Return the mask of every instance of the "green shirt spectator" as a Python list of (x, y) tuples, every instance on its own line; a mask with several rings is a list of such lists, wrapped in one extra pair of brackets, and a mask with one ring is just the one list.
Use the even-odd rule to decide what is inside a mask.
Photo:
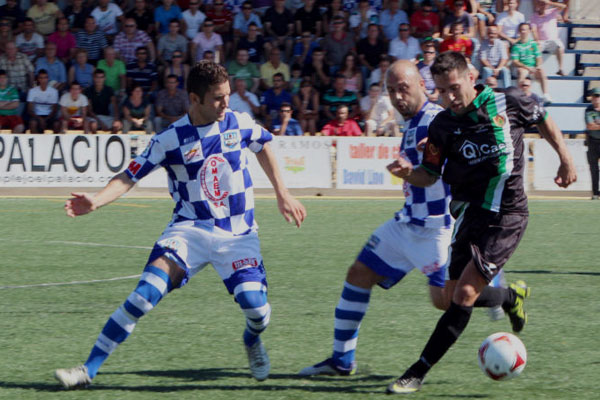
[(126, 89), (126, 68), (124, 62), (116, 58), (116, 52), (113, 47), (108, 46), (104, 50), (104, 54), (105, 58), (99, 61), (97, 65), (97, 69), (102, 69), (105, 73), (106, 79), (105, 84), (113, 89), (117, 93), (122, 89)]
[(511, 59), (520, 61), (523, 64), (528, 67), (536, 67), (536, 59), (542, 56), (537, 43), (533, 40), (530, 40), (524, 43), (519, 41), (512, 46), (511, 51)]
[[(19, 96), (18, 92), (16, 88), (12, 86), (8, 86), (4, 88), (5, 89), (0, 88), (0, 103), (9, 102), (19, 101)], [(7, 116), (18, 115), (18, 108), (10, 109), (6, 109), (0, 108), (0, 116)]]

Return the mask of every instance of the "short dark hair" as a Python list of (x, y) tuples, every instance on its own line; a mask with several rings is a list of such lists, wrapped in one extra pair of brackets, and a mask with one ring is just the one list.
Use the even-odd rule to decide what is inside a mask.
[(76, 80), (75, 80), (70, 84), (69, 88), (72, 88), (74, 86), (80, 86), (81, 88), (81, 84)]
[(282, 72), (278, 72), (274, 74), (273, 74), (272, 78), (280, 77), (283, 81), (285, 81), (285, 77)]
[(166, 78), (166, 80), (174, 78), (174, 79), (178, 80), (178, 76), (174, 74), (169, 74)]
[(454, 70), (460, 73), (466, 73), (469, 69), (466, 58), (462, 53), (452, 51), (448, 51), (437, 55), (430, 69), (433, 76), (440, 75), (444, 75), (449, 73)]
[(48, 75), (49, 75), (47, 70), (45, 69), (40, 69), (37, 73), (36, 77), (38, 77), (43, 74)]
[(105, 71), (103, 69), (97, 68), (94, 72), (93, 74), (94, 76), (97, 75), (106, 75)]
[(518, 30), (520, 30), (522, 26), (526, 25), (527, 26), (530, 28), (531, 28), (531, 26), (529, 22), (522, 22), (524, 23), (520, 23), (518, 26)]
[(287, 102), (282, 102), (280, 106), (280, 109), (284, 108), (282, 107), (287, 107), (292, 108), (292, 107), (291, 103)]
[(221, 65), (209, 60), (201, 60), (193, 67), (189, 73), (187, 81), (187, 89), (188, 93), (193, 93), (199, 96), (201, 104), (203, 102), (204, 98), (210, 86), (224, 83), (229, 81), (229, 76), (226, 69)]
[(0, 76), (4, 75), (8, 75), (7, 74), (6, 70), (2, 69), (0, 69)]

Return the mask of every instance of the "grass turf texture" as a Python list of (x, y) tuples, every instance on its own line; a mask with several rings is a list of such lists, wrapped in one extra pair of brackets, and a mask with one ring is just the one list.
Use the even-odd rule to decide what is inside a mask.
[[(107, 360), (90, 389), (65, 393), (52, 378), (53, 369), (83, 363), (107, 318), (135, 287), (137, 279), (75, 285), (0, 290), (0, 398), (15, 399), (182, 399), (193, 398), (220, 399), (356, 399), (385, 397), (384, 388), (417, 358), (440, 315), (429, 303), (425, 278), (416, 271), (390, 291), (374, 289), (370, 308), (363, 322), (357, 353), (358, 375), (349, 378), (327, 377), (300, 380), (295, 375), (301, 368), (326, 358), (331, 351), (334, 312), (346, 270), (373, 229), (393, 215), (401, 200), (303, 200), (310, 215), (299, 231), (286, 223), (277, 212), (275, 200), (258, 200), (256, 206), (273, 310), (271, 324), (263, 336), (272, 361), (271, 378), (259, 384), (249, 377), (241, 336), (244, 325), (243, 316), (210, 266), (195, 277), (184, 289), (172, 292), (147, 316), (142, 319), (129, 339)], [(507, 280), (525, 279), (534, 289), (527, 307), (531, 321), (520, 336), (527, 347), (529, 362), (520, 378), (499, 383), (486, 378), (477, 367), (477, 350), (482, 340), (495, 331), (510, 331), (508, 319), (491, 323), (483, 310), (475, 310), (469, 326), (456, 345), (430, 373), (423, 388), (414, 398), (495, 398), (538, 399), (596, 398), (600, 359), (598, 342), (600, 270), (597, 248), (600, 235), (600, 203), (586, 201), (531, 201), (531, 219), (525, 238), (507, 266)], [(148, 249), (74, 245), (55, 241), (151, 247), (169, 218), (172, 204), (169, 200), (122, 200), (93, 214), (72, 220), (65, 217), (59, 199), (4, 199), (0, 201), (0, 286), (94, 280), (140, 274), (149, 253)]]

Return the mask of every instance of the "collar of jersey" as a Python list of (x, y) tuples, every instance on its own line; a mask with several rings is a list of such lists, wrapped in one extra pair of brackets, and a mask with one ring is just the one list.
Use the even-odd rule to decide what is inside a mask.
[[(474, 108), (468, 112), (464, 115), (471, 117), (477, 123), (477, 117), (476, 110), (489, 100), (490, 98), (494, 96), (494, 92), (492, 88), (481, 84), (477, 84), (475, 88), (479, 94), (476, 97), (470, 105)], [(454, 112), (450, 110), (452, 116), (456, 117), (459, 115)]]

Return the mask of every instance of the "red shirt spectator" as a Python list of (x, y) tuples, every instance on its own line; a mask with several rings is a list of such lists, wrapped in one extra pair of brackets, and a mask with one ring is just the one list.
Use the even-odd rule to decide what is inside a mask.
[(440, 48), (440, 53), (447, 51), (455, 51), (460, 52), (464, 54), (468, 57), (470, 57), (473, 51), (473, 46), (472, 41), (468, 38), (460, 35), (457, 39), (453, 37), (446, 39), (441, 43)]
[(437, 13), (433, 12), (431, 2), (423, 2), (421, 9), (413, 13), (410, 19), (410, 24), (413, 37), (422, 38), (432, 36), (436, 33), (439, 33), (440, 18)]
[(336, 119), (329, 122), (323, 127), (321, 131), (322, 135), (327, 136), (361, 136), (362, 132), (356, 121), (353, 119), (348, 119), (348, 106), (344, 105), (338, 105), (336, 112)]

